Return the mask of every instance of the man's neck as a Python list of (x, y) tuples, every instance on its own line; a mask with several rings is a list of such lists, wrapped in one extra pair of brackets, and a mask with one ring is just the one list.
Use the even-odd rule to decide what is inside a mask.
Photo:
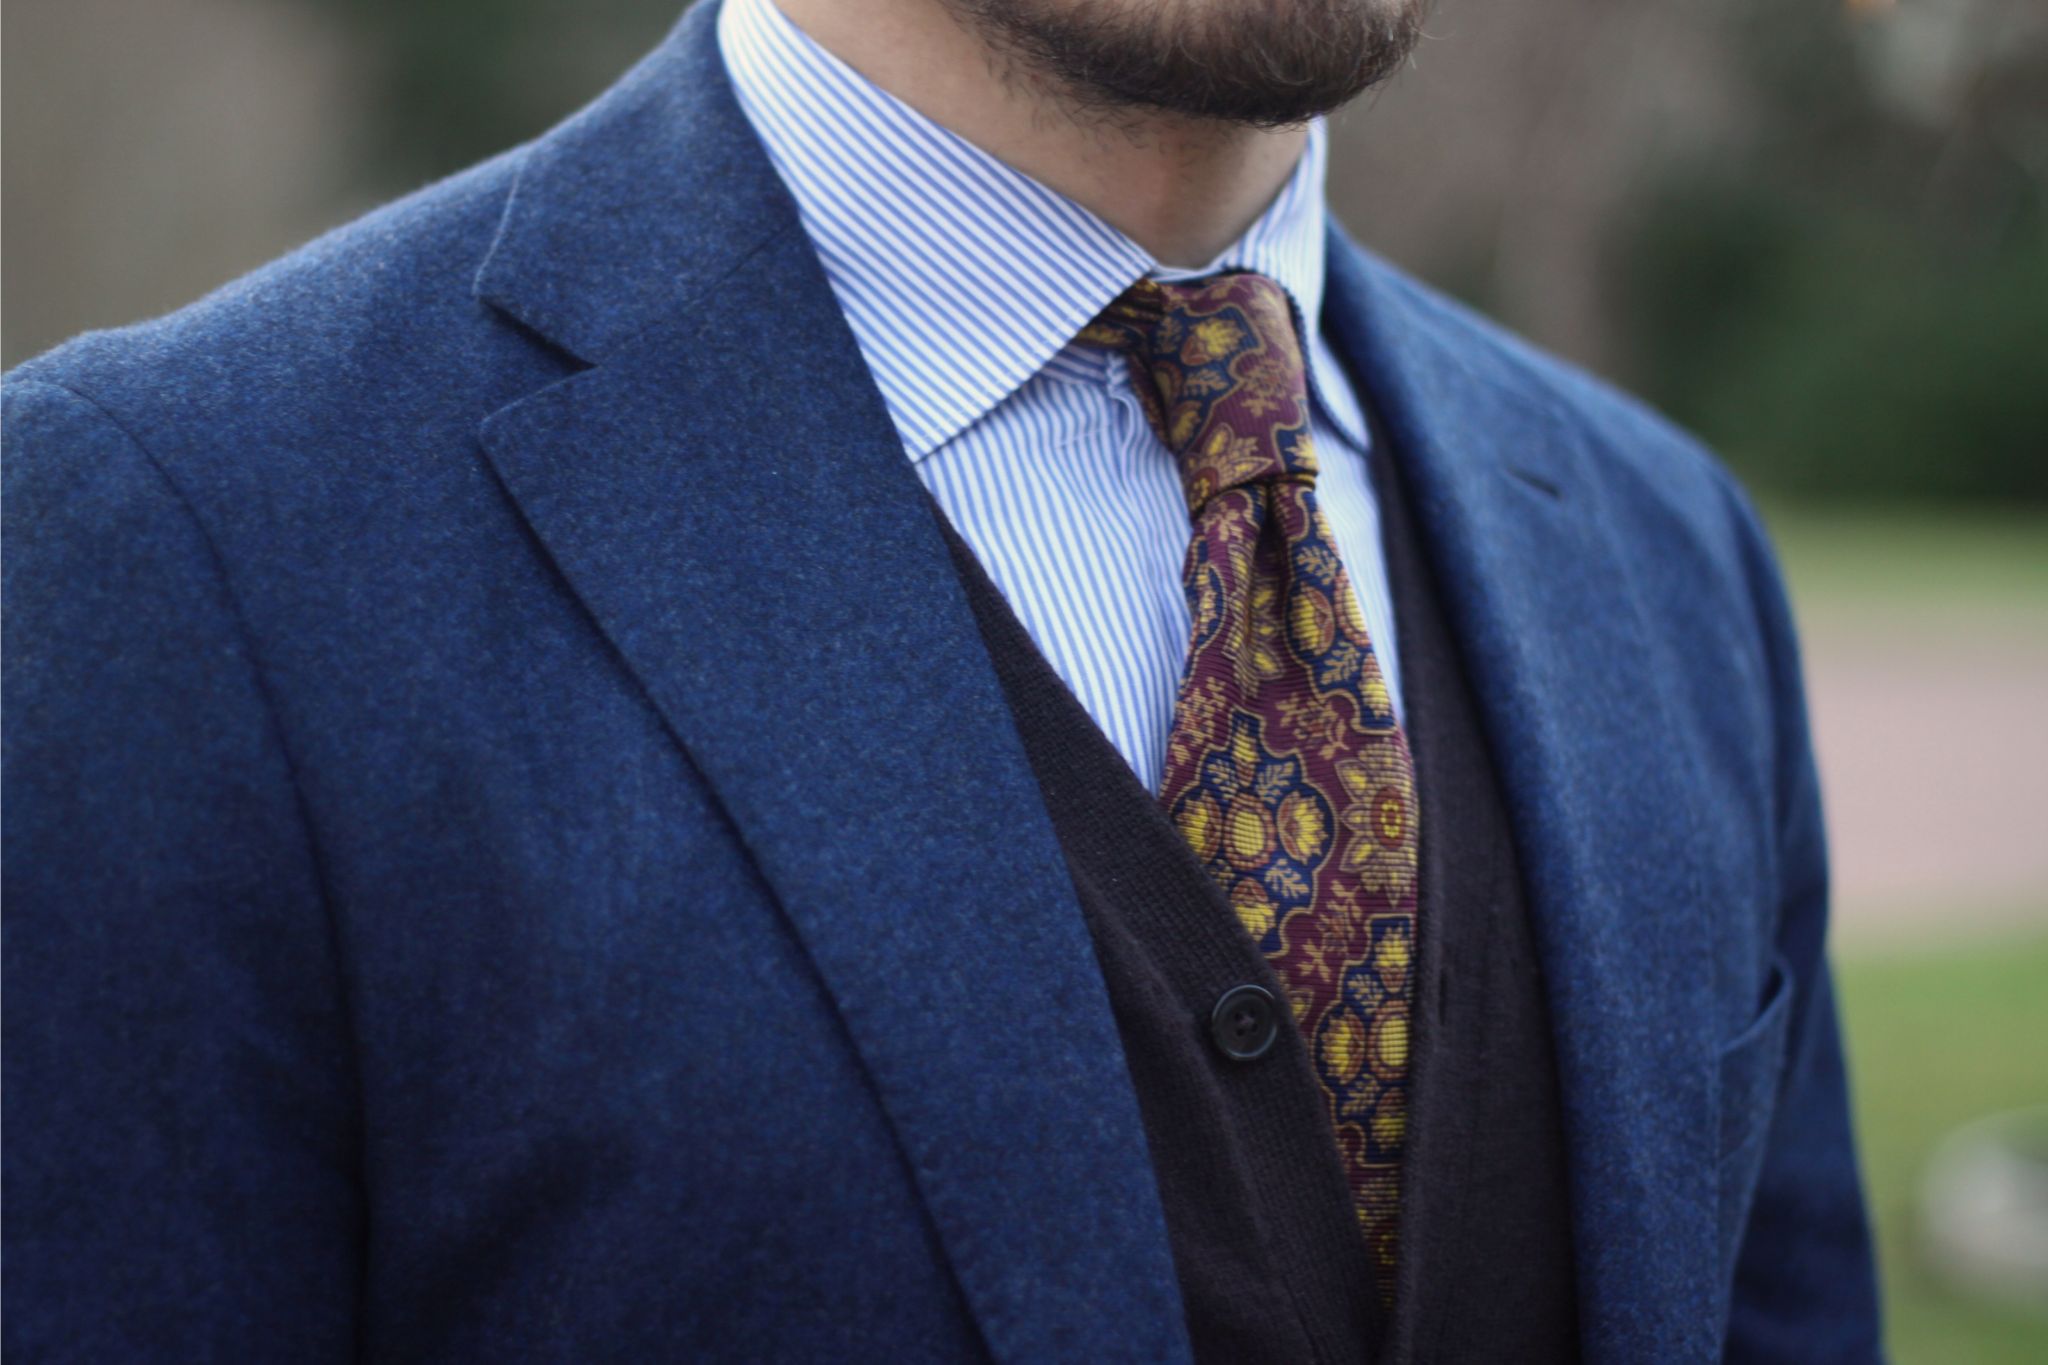
[(1268, 130), (1149, 114), (1091, 118), (1037, 73), (1005, 60), (939, 0), (773, 0), (789, 19), (839, 59), (922, 114), (1088, 209), (1130, 237), (1162, 264), (1197, 268), (1209, 263), (1248, 228), (1286, 181), (1307, 136), (1303, 127)]

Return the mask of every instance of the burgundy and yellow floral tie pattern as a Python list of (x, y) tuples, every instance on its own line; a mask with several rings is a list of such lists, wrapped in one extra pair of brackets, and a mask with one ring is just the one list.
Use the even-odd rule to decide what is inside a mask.
[(1183, 576), (1192, 616), (1190, 654), (1178, 694), (1160, 800), (1222, 887), (1240, 920), (1276, 969), (1321, 1081), (1361, 1226), (1389, 1297), (1398, 1245), (1398, 1194), (1408, 1095), (1409, 1024), (1417, 925), (1417, 805), (1412, 761), (1354, 595), (1317, 506), (1305, 365), (1286, 295), (1266, 276), (1234, 272), (1187, 284), (1139, 281), (1082, 332), (1083, 343), (1126, 352), (1150, 420), (1178, 462), (1194, 529)]

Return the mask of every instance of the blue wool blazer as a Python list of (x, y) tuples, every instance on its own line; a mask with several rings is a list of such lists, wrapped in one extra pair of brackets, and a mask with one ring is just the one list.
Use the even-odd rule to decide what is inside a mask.
[[(16, 370), (5, 384), (5, 1342), (11, 1360), (1185, 1360), (1189, 1351), (1155, 1182), (1105, 989), (1058, 845), (935, 521), (787, 198), (730, 94), (706, 5), (597, 102), (536, 141), (370, 215), (163, 320), (83, 337)], [(1586, 1358), (1594, 1362), (1867, 1361), (1878, 1353), (1872, 1276), (1822, 936), (1828, 888), (1793, 630), (1757, 519), (1718, 464), (1646, 410), (1520, 344), (1333, 235), (1327, 322), (1400, 453), (1507, 795), (1557, 1032)]]

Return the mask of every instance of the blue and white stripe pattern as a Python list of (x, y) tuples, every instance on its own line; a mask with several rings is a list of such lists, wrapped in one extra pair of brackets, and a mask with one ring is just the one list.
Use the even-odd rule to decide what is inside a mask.
[[(882, 91), (815, 43), (766, 0), (724, 0), (718, 39), (741, 104), (786, 183), (916, 471), (988, 572), (1044, 656), (1144, 782), (1157, 791), (1190, 627), (1180, 574), (1191, 530), (1174, 459), (1147, 424), (1122, 357), (1070, 344), (1083, 325), (1140, 276), (1187, 280), (1228, 268), (1258, 271), (1281, 283), (1304, 318), (1319, 318), (1323, 287), (1325, 130), (1317, 123), (1298, 166), (1274, 202), (1235, 245), (1203, 270), (1168, 270), (1101, 218), (996, 159)], [(1398, 711), (1398, 667), (1375, 501), (1365, 462), (1367, 431), (1356, 397), (1319, 329), (1309, 340), (1313, 434), (1322, 464), (1317, 497), (1355, 589)]]

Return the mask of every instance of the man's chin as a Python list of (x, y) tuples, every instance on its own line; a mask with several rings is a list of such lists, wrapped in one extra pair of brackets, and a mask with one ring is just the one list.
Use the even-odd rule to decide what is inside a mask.
[(1078, 105), (1094, 113), (1159, 114), (1260, 126), (1290, 125), (1332, 111), (1392, 74), (1404, 62), (1419, 38), (1428, 0), (1070, 0), (943, 0), (1001, 55), (1065, 93)]

